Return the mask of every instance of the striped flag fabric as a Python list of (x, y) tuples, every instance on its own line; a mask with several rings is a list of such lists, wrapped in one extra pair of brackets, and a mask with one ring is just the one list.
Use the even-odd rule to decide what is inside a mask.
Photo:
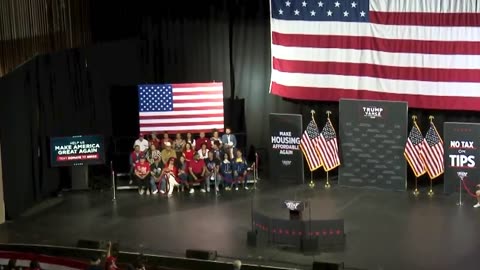
[(338, 144), (335, 131), (331, 122), (329, 118), (328, 118), (326, 123), (321, 133), (319, 142), (320, 146), (320, 152), (323, 165), (325, 171), (329, 171), (339, 166), (340, 164), (340, 160), (338, 152)]
[(424, 139), (415, 120), (413, 126), (409, 134), (405, 148), (404, 155), (412, 170), (417, 178), (418, 177), (426, 173), (426, 166), (421, 154), (422, 153), (423, 141)]
[(287, 98), (311, 100), (326, 100), (337, 101), (342, 98), (407, 101), (410, 107), (480, 111), (480, 36), (480, 6), (476, 0), (420, 0), (416, 1), (400, 0), (271, 0), (271, 44), (272, 66), (270, 93)]
[(182, 132), (209, 132), (213, 129), (223, 130), (224, 124), (223, 83), (191, 83), (189, 84), (158, 84), (138, 85), (140, 132), (167, 132), (171, 133)]
[(300, 141), (300, 146), (310, 169), (310, 171), (314, 171), (322, 166), (322, 163), (320, 155), (320, 144), (319, 146), (320, 133), (318, 127), (313, 119), (312, 119), (307, 126), (306, 130), (304, 132)]
[(422, 157), (426, 165), (426, 169), (431, 180), (441, 175), (444, 171), (444, 153), (443, 142), (439, 135), (433, 122), (431, 121), (429, 129), (426, 134), (422, 144)]

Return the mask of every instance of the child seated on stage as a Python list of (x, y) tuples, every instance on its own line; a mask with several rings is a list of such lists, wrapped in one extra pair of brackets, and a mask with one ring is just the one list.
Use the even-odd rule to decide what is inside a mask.
[(225, 191), (230, 191), (233, 187), (233, 173), (232, 164), (230, 160), (229, 159), (229, 155), (228, 153), (224, 153), (223, 158), (224, 156), (222, 163), (221, 161), (219, 172), (220, 170), (220, 175), (222, 179), (225, 186)]
[[(152, 190), (153, 188), (152, 194), (157, 194), (158, 190), (157, 186), (159, 186), (161, 181), (162, 170), (164, 166), (160, 159), (160, 156), (157, 156), (153, 158), (153, 164), (152, 162), (150, 166), (151, 176), (151, 181), (153, 184)], [(160, 190), (161, 194), (166, 192), (164, 190)]]
[(235, 190), (238, 190), (238, 183), (241, 182), (243, 183), (243, 186), (245, 190), (249, 190), (246, 184), (246, 178), (248, 167), (246, 160), (243, 156), (242, 152), (239, 148), (236, 152), (236, 156), (232, 162), (233, 172), (234, 176)]
[(216, 141), (212, 144), (212, 148), (211, 152), (213, 152), (215, 158), (219, 160), (222, 160), (223, 158), (223, 153), (220, 149), (220, 144), (221, 146), (220, 142)]
[(178, 180), (180, 180), (181, 190), (183, 191), (185, 186), (188, 190), (189, 185), (188, 184), (188, 163), (186, 160), (185, 156), (180, 156), (180, 157), (177, 164), (178, 172)]
[(213, 152), (208, 152), (208, 157), (205, 161), (206, 167), (206, 191), (210, 193), (210, 185), (211, 181), (214, 181), (215, 189), (218, 193), (220, 184), (219, 177), (219, 172), (220, 160), (215, 157)]

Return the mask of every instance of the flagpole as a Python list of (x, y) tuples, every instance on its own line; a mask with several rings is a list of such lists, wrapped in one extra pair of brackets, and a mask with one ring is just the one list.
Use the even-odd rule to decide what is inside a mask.
[(418, 177), (415, 177), (415, 191), (414, 189), (413, 194), (414, 196), (418, 196), (419, 195), (418, 184)]
[[(419, 177), (415, 176), (415, 190), (413, 191), (413, 195), (416, 196), (420, 195), (419, 194), (418, 185), (418, 178)], [(417, 117), (416, 115), (412, 115), (413, 124), (416, 125), (416, 121)]]
[[(329, 189), (331, 186), (329, 180), (329, 173), (330, 172), (326, 171), (326, 182), (324, 187), (327, 189)], [(329, 119), (331, 113), (332, 113), (331, 111), (327, 110), (326, 113), (327, 117), (327, 121), (330, 121), (330, 117)]]
[[(434, 195), (433, 186), (433, 179), (430, 178), (430, 189), (427, 194), (428, 196), (432, 197)], [(430, 123), (431, 125), (433, 122), (434, 116), (430, 115), (429, 117)]]
[[(315, 186), (315, 184), (313, 180), (313, 171), (311, 171), (310, 183), (307, 185), (311, 188), (314, 188)], [(316, 124), (314, 117), (315, 111), (313, 110), (311, 110), (312, 121)]]

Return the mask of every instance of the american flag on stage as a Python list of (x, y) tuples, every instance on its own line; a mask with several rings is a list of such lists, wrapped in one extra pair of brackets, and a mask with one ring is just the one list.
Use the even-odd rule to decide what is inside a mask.
[(210, 131), (213, 129), (223, 130), (224, 126), (223, 83), (195, 83), (191, 84), (158, 84), (138, 85), (140, 132), (167, 132), (171, 133), (180, 132), (191, 132)]
[(303, 134), (300, 142), (300, 146), (311, 171), (314, 171), (322, 166), (320, 155), (320, 147), (319, 143), (320, 135), (319, 130), (314, 120), (312, 119), (307, 126), (307, 127)]
[(320, 141), (319, 139), (321, 157), (324, 168), (325, 171), (329, 171), (339, 166), (340, 164), (340, 160), (338, 152), (338, 144), (335, 131), (331, 122), (329, 118), (327, 121), (320, 135)]
[(444, 153), (443, 142), (438, 133), (432, 121), (430, 127), (423, 141), (422, 153), (422, 157), (426, 165), (426, 169), (431, 180), (441, 175), (444, 171)]
[(409, 134), (406, 145), (404, 153), (405, 157), (416, 177), (423, 175), (426, 171), (426, 166), (422, 157), (421, 152), (422, 154), (423, 139), (424, 139), (415, 121), (414, 120), (414, 124)]
[(341, 98), (351, 98), (407, 101), (411, 107), (470, 110), (480, 111), (480, 35), (480, 5), (477, 0), (271, 0), (271, 44), (272, 68), (270, 93), (284, 97), (296, 99), (337, 101)]

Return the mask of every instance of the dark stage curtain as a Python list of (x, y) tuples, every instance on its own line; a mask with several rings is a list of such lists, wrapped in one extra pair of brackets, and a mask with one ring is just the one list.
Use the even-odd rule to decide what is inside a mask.
[[(100, 134), (105, 136), (108, 145), (112, 131), (109, 94), (111, 85), (139, 81), (138, 42), (126, 41), (99, 46), (85, 50), (75, 49), (37, 57), (0, 80), (0, 115), (3, 171), (6, 209), (9, 218), (14, 218), (38, 201), (43, 199), (70, 185), (68, 168), (51, 168), (49, 160), (49, 137), (92, 134)], [(117, 61), (121, 56), (124, 64), (119, 66)]]
[(83, 47), (90, 44), (91, 40), (90, 31), (90, 12), (89, 1), (61, 0), (17, 0), (13, 1), (0, 1), (0, 77), (13, 70), (19, 65), (27, 61), (35, 55), (41, 53), (45, 53), (67, 48)]

